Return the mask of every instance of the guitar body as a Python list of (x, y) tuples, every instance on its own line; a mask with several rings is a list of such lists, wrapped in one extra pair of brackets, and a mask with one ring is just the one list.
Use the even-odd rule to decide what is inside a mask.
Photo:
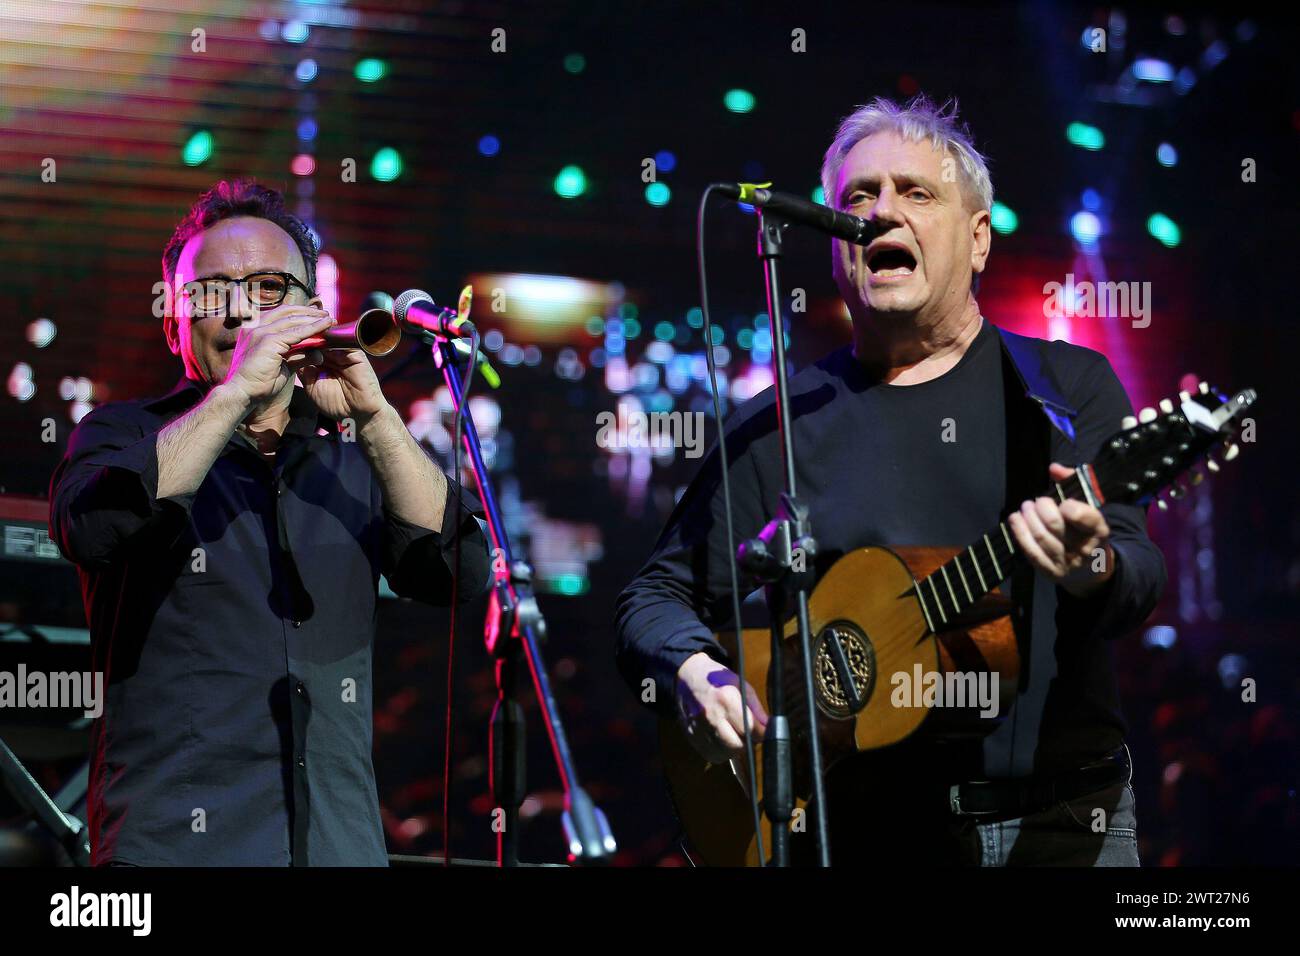
[[(871, 546), (845, 554), (818, 582), (809, 600), (818, 727), (826, 771), (849, 755), (899, 742), (924, 726), (945, 736), (989, 733), (997, 723), (978, 716), (978, 707), (941, 710), (916, 704), (910, 692), (900, 699), (894, 683), (894, 674), (907, 674), (909, 688), (916, 677), (953, 671), (989, 673), (998, 698), (998, 714), (1006, 714), (1018, 680), (1019, 658), (1009, 616), (1009, 603), (995, 592), (976, 605), (968, 615), (937, 635), (930, 632), (915, 584), (958, 552), (956, 548), (889, 549)], [(759, 866), (750, 805), (743, 782), (749, 777), (740, 761), (712, 765), (697, 754), (675, 718), (660, 721), (661, 751), (672, 797), (695, 858), (709, 866)], [(796, 621), (792, 619), (785, 627), (785, 696), (794, 744), (796, 807), (805, 807), (813, 790), (806, 759), (811, 722), (807, 719)], [(770, 686), (770, 633), (765, 629), (744, 629), (745, 675), (767, 710)], [(736, 662), (734, 630), (716, 636)], [(756, 739), (756, 779), (762, 796), (762, 747)], [(847, 693), (840, 677), (846, 667), (852, 674), (853, 690)], [(764, 845), (770, 847), (769, 822), (763, 817)]]

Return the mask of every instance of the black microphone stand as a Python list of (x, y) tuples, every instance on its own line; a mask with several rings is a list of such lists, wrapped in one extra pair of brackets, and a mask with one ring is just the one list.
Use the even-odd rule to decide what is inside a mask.
[[(469, 411), (465, 408), (463, 438), (487, 522), (492, 551), (493, 584), (485, 626), (485, 643), (494, 660), (498, 697), (491, 719), (491, 784), (497, 808), (504, 811), (503, 825), (498, 831), (498, 866), (518, 866), (518, 814), (525, 795), (524, 711), (517, 698), (521, 665), (527, 664), (566, 798), (562, 822), (571, 862), (586, 864), (607, 863), (618, 848), (607, 820), (580, 784), (540, 651), (540, 642), (546, 635), (546, 625), (532, 590), (532, 569), (526, 562), (514, 560), (481, 450), (477, 430)], [(433, 358), (442, 372), (456, 413), (460, 413), (462, 380), (454, 344), (444, 336), (433, 338)]]
[(0, 779), (7, 783), (18, 802), (31, 813), (40, 824), (55, 837), (68, 854), (75, 866), (90, 867), (91, 857), (88, 827), (70, 813), (65, 813), (41, 786), (4, 741), (0, 739)]
[(764, 262), (766, 295), (771, 332), (777, 418), (781, 444), (785, 486), (775, 518), (754, 538), (740, 544), (737, 559), (756, 581), (765, 584), (771, 632), (771, 653), (768, 681), (769, 720), (764, 737), (764, 809), (771, 826), (772, 848), (771, 866), (789, 866), (790, 823), (794, 809), (794, 751), (786, 705), (784, 628), (792, 598), (797, 618), (810, 754), (808, 767), (811, 777), (818, 865), (829, 867), (829, 832), (813, 676), (808, 599), (813, 583), (812, 560), (817, 552), (806, 507), (797, 499), (795, 453), (792, 435), (778, 269), (785, 229), (792, 223), (784, 215), (756, 206), (759, 219), (758, 256)]

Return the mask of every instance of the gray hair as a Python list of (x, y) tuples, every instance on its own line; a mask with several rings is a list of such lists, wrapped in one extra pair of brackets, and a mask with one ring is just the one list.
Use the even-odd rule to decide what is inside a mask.
[(973, 208), (992, 210), (993, 188), (985, 157), (975, 149), (970, 131), (957, 117), (957, 104), (954, 99), (940, 108), (922, 92), (902, 106), (884, 97), (877, 97), (870, 103), (858, 108), (841, 122), (834, 140), (826, 153), (821, 172), (821, 180), (827, 205), (836, 208), (835, 185), (846, 154), (860, 141), (878, 132), (892, 131), (905, 141), (917, 142), (928, 138), (935, 149), (944, 151), (956, 158), (961, 170), (961, 187), (966, 201), (974, 200)]

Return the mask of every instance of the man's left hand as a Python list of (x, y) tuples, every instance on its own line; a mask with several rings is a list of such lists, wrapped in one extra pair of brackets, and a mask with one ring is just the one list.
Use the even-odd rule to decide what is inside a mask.
[[(1096, 591), (1113, 576), (1115, 569), (1115, 554), (1109, 542), (1110, 530), (1104, 517), (1098, 509), (1081, 501), (1067, 500), (1060, 505), (1050, 496), (1023, 502), (1019, 511), (1011, 513), (1008, 523), (1018, 546), (1034, 568), (1073, 595), (1083, 597)], [(1053, 462), (1049, 468), (1050, 479), (1057, 483), (1074, 474), (1074, 470)]]
[(319, 351), (322, 361), (302, 368), (298, 374), (309, 397), (323, 414), (336, 420), (353, 419), (358, 430), (387, 406), (379, 381), (364, 351), (357, 349), (323, 349)]

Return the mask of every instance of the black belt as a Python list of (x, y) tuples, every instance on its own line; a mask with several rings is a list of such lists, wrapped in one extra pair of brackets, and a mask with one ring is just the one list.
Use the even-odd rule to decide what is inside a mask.
[(1060, 801), (1066, 801), (1099, 791), (1129, 779), (1130, 763), (1127, 748), (1122, 746), (1100, 761), (1054, 775), (967, 782), (949, 787), (949, 809), (956, 816), (1016, 818), (1047, 810)]

